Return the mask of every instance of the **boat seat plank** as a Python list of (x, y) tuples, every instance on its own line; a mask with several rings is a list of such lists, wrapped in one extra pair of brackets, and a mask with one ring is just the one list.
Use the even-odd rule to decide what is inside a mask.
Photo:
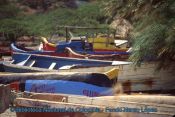
[(37, 62), (34, 60), (30, 62), (27, 66), (31, 67)]
[(57, 65), (55, 64), (57, 63), (53, 62), (48, 69), (50, 70), (55, 69), (53, 68)]

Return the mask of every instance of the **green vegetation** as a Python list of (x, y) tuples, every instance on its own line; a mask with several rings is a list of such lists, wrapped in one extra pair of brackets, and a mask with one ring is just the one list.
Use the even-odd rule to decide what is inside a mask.
[[(88, 3), (77, 8), (64, 7), (65, 1), (62, 1), (63, 5), (61, 4), (51, 10), (47, 10), (43, 12), (37, 13), (30, 15), (24, 15), (24, 10), (18, 8), (15, 4), (8, 3), (8, 0), (2, 0), (0, 3), (0, 32), (4, 32), (9, 35), (7, 37), (11, 39), (15, 39), (20, 36), (24, 35), (28, 35), (43, 36), (50, 37), (51, 34), (56, 33), (63, 35), (65, 31), (57, 27), (62, 26), (69, 25), (76, 26), (99, 27), (107, 27), (106, 21), (109, 25), (116, 17), (125, 19), (129, 21), (134, 27), (129, 36), (132, 38), (133, 44), (133, 49), (135, 50), (130, 58), (137, 66), (144, 60), (148, 60), (153, 57), (159, 61), (158, 68), (166, 67), (170, 65), (175, 58), (175, 0), (97, 0)], [(89, 31), (77, 30), (75, 32), (80, 34), (84, 34)]]
[[(56, 33), (64, 34), (65, 33), (64, 29), (58, 29), (58, 26), (63, 26), (67, 25), (76, 26), (98, 27), (102, 27), (107, 25), (105, 25), (104, 15), (100, 10), (100, 6), (96, 2), (90, 3), (83, 5), (76, 9), (69, 8), (59, 7), (53, 10), (44, 12), (45, 13), (39, 13), (31, 15), (23, 15), (21, 10), (18, 9), (10, 4), (1, 5), (3, 6), (0, 11), (1, 14), (5, 14), (6, 11), (8, 15), (12, 17), (3, 17), (0, 21), (0, 32), (4, 32), (8, 34), (13, 34), (14, 38), (18, 37), (22, 35), (27, 35), (44, 36), (49, 37), (51, 34)], [(2, 8), (4, 7), (8, 6), (7, 7), (9, 8)], [(7, 9), (4, 12), (3, 9)], [(13, 14), (15, 15), (10, 15)]]
[(168, 67), (175, 58), (175, 1), (173, 0), (127, 0), (129, 1), (123, 0), (110, 0), (110, 1), (104, 4), (106, 8), (106, 14), (109, 18), (111, 21), (115, 17), (121, 17), (128, 20), (129, 21), (133, 24), (134, 28), (132, 32), (131, 31), (133, 42), (134, 42), (133, 47), (134, 51), (135, 50), (130, 58), (136, 65), (138, 65), (144, 60), (149, 60), (149, 58), (154, 58), (158, 60), (159, 60), (158, 69)]

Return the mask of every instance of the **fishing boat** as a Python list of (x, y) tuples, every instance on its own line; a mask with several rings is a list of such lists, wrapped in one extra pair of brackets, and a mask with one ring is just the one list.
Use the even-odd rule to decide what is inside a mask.
[[(58, 94), (35, 93), (33, 93), (25, 92), (24, 91), (23, 96), (24, 97), (16, 98), (14, 102), (16, 106), (16, 107), (12, 108), (15, 113), (16, 111), (17, 117), (29, 117), (27, 116), (37, 117), (39, 116), (46, 117), (50, 116), (55, 117), (63, 116), (80, 117), (95, 117), (99, 116), (106, 117), (110, 116), (111, 114), (114, 116), (121, 116), (146, 117), (170, 117), (174, 116), (175, 102), (175, 98), (174, 96), (152, 95), (140, 95), (136, 94), (130, 95), (106, 96), (96, 97), (89, 97), (72, 95)], [(29, 112), (20, 112), (14, 108), (19, 109), (28, 109)], [(32, 111), (34, 113), (28, 113)]]
[(113, 38), (106, 36), (100, 35), (95, 36), (97, 37), (90, 37), (87, 39), (89, 43), (92, 43), (93, 47), (94, 50), (97, 51), (113, 51), (122, 52), (126, 52), (128, 49), (127, 44), (128, 46), (128, 41), (126, 40), (121, 40), (117, 39), (117, 40)]
[[(5, 84), (8, 82), (10, 85), (11, 89), (16, 90), (14, 91), (19, 91), (20, 89), (20, 82), (17, 80), (15, 80), (15, 73), (18, 77), (19, 76), (22, 74), (26, 76), (27, 76), (27, 72), (28, 73), (34, 74), (32, 73), (36, 72), (34, 73), (39, 72), (53, 72), (53, 70), (44, 69), (40, 68), (35, 68), (23, 66), (19, 66), (14, 64), (11, 64), (8, 62), (9, 63), (5, 62), (0, 62), (0, 77), (2, 78), (0, 84), (2, 83)], [(5, 76), (6, 77), (4, 80), (2, 76)], [(7, 80), (10, 79), (11, 79), (11, 81)]]
[(9, 84), (14, 88), (19, 91), (26, 91), (42, 93), (62, 93), (67, 94), (84, 95), (92, 97), (96, 96), (105, 95), (112, 95), (112, 91), (111, 90), (112, 86), (116, 83), (118, 70), (117, 69), (113, 69), (104, 73), (89, 72), (81, 73), (75, 72), (71, 72), (67, 73), (54, 71), (50, 72), (43, 72), (28, 73), (1, 73), (0, 76), (0, 84)]
[(106, 50), (104, 51), (100, 50), (102, 51), (97, 51), (93, 48), (93, 44), (90, 43), (86, 41), (81, 39), (77, 39), (77, 38), (69, 40), (69, 42), (64, 41), (60, 42), (57, 44), (55, 44), (48, 42), (46, 38), (42, 37), (41, 37), (43, 44), (43, 50), (50, 51), (62, 52), (64, 51), (66, 47), (68, 47), (77, 52), (84, 54), (84, 53), (89, 54), (103, 55), (116, 54), (125, 55), (129, 55), (129, 52), (123, 51), (112, 50), (108, 51)]
[(26, 53), (29, 54), (39, 54), (43, 55), (58, 56), (64, 57), (79, 58), (90, 59), (105, 60), (126, 60), (128, 59), (128, 55), (113, 54), (109, 55), (111, 54), (107, 55), (102, 55), (88, 54), (84, 54), (78, 53), (74, 51), (70, 48), (66, 47), (64, 53), (56, 53), (55, 51), (51, 51), (37, 50), (33, 50), (25, 48), (20, 48), (22, 47), (17, 46), (13, 43), (11, 44), (12, 52)]
[[(65, 29), (65, 33), (66, 41), (64, 42), (69, 42), (75, 40), (86, 40), (86, 42), (92, 44), (94, 52), (95, 51), (104, 51), (108, 52), (112, 51), (121, 52), (126, 52), (128, 49), (128, 40), (121, 39), (117, 39), (116, 34), (115, 36), (115, 31), (108, 28), (96, 27), (89, 27), (71, 26), (58, 26), (58, 29)], [(78, 29), (82, 31), (83, 30), (88, 33), (85, 34), (77, 35), (75, 35), (71, 32), (73, 31), (74, 33), (75, 28), (76, 30)], [(45, 47), (49, 49), (54, 49), (57, 44), (48, 43), (44, 43)], [(45, 42), (47, 42), (46, 40)]]
[(40, 49), (41, 50), (37, 49), (39, 50), (34, 50), (23, 47), (20, 46), (15, 44), (16, 43), (12, 43), (11, 45), (12, 53), (15, 52), (23, 53), (34, 54), (48, 55), (53, 56), (58, 56), (67, 57), (67, 56), (64, 52), (60, 53), (56, 53), (55, 51), (47, 51)]
[[(95, 67), (94, 65), (86, 67), (84, 66), (86, 68), (80, 67), (75, 67), (70, 69), (70, 67), (65, 69), (57, 69), (57, 71), (62, 72), (88, 72), (95, 71), (98, 73), (108, 71), (113, 68), (119, 69), (118, 74), (117, 82), (122, 86), (122, 90), (125, 92), (141, 92), (158, 93), (162, 92), (163, 93), (174, 93), (175, 91), (175, 86), (173, 81), (175, 80), (174, 78), (175, 74), (174, 75), (175, 66), (172, 66), (171, 68), (164, 70), (155, 73), (156, 66), (156, 62), (154, 62), (142, 63), (140, 67), (134, 67), (131, 62), (115, 61), (114, 60), (112, 65), (100, 66), (100, 65)], [(51, 64), (53, 63), (50, 63), (46, 68), (48, 69)], [(24, 65), (27, 60), (23, 62), (22, 62)], [(81, 61), (81, 59), (77, 59), (79, 60)], [(44, 66), (40, 66), (38, 67), (42, 67)], [(76, 59), (72, 59), (75, 60), (77, 60)], [(36, 66), (35, 64), (34, 68)], [(112, 61), (107, 61), (110, 62)], [(74, 65), (69, 65), (72, 66)]]
[(84, 52), (88, 51), (92, 51), (93, 49), (91, 44), (79, 39), (75, 39), (68, 41), (70, 42), (62, 41), (61, 41), (57, 44), (55, 44), (48, 42), (46, 38), (42, 37), (41, 38), (43, 45), (43, 50), (49, 51), (53, 51), (60, 52), (65, 51), (63, 50), (67, 47), (69, 47), (77, 51), (81, 51)]
[(22, 73), (37, 72), (45, 72), (54, 71), (52, 70), (45, 69), (39, 68), (35, 68), (31, 67), (21, 66), (17, 65), (4, 62), (0, 62), (0, 72), (1, 74), (10, 73)]
[(117, 75), (118, 69), (112, 69), (108, 71), (103, 73), (89, 72), (85, 72), (81, 73), (77, 72), (58, 72), (54, 70), (49, 71), (45, 72), (41, 70), (42, 71), (32, 71), (32, 73), (27, 71), (28, 72), (21, 73), (13, 71), (11, 72), (1, 72), (0, 77), (0, 83), (2, 84), (6, 84), (11, 83), (17, 81), (21, 82), (25, 82), (27, 80), (32, 80), (37, 82), (37, 80), (43, 82), (40, 80), (49, 80), (47, 81), (56, 80), (72, 81), (81, 82), (82, 82), (99, 86), (103, 87), (112, 87), (112, 86), (117, 79)]
[(13, 61), (12, 65), (13, 64), (15, 64), (23, 66), (38, 67), (38, 68), (55, 69), (55, 70), (62, 69), (69, 69), (74, 68), (93, 67), (104, 66), (115, 65), (119, 63), (127, 64), (129, 62), (111, 61), (105, 61), (101, 60), (85, 59), (69, 58), (65, 57), (59, 57), (43, 55), (34, 54), (18, 53), (13, 53), (12, 57)]
[(126, 93), (131, 92), (136, 92), (155, 93), (153, 94), (161, 93), (170, 94), (168, 93), (175, 94), (175, 88), (174, 82), (175, 78), (175, 71), (174, 73), (175, 68), (175, 64), (173, 63), (171, 67), (168, 69), (164, 69), (158, 72), (155, 71), (157, 62), (146, 62), (141, 64), (140, 67), (136, 66), (133, 66), (133, 64), (128, 62), (127, 64), (122, 64), (118, 63), (118, 65), (112, 66), (94, 67), (85, 68), (77, 69), (71, 69), (59, 70), (57, 71), (64, 72), (87, 72), (91, 71), (102, 72), (107, 71), (113, 68), (119, 69), (118, 73), (117, 84), (118, 82), (121, 86), (121, 90)]
[(74, 58), (78, 58), (91, 59), (106, 60), (112, 60), (110, 61), (119, 60), (124, 61), (128, 59), (129, 55), (114, 54), (108, 55), (100, 55), (96, 54), (98, 55), (92, 54), (84, 54), (78, 53), (74, 51), (70, 48), (66, 47), (65, 49), (68, 56)]

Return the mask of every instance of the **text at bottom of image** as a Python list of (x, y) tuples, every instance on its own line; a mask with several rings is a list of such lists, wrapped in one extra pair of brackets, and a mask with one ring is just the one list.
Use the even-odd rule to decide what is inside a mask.
[(87, 108), (87, 106), (85, 109), (85, 107), (67, 108), (66, 107), (62, 108), (41, 108), (25, 107), (10, 107), (11, 112), (88, 112), (86, 113), (93, 112), (141, 112), (146, 113), (157, 112), (157, 108), (152, 108), (145, 106), (143, 107), (138, 108), (122, 107), (115, 107), (117, 108), (106, 107), (106, 108), (102, 110), (101, 108), (95, 107), (91, 107)]

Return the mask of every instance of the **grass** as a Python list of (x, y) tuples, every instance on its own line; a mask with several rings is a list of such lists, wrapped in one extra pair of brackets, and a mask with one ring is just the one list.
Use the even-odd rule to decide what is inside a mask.
[[(25, 35), (29, 35), (42, 36), (51, 37), (49, 36), (55, 33), (59, 33), (61, 35), (65, 35), (65, 29), (60, 29), (56, 28), (59, 26), (63, 26), (67, 25), (76, 26), (97, 27), (106, 27), (106, 25), (104, 19), (104, 15), (102, 11), (101, 13), (100, 7), (97, 2), (94, 2), (90, 3), (83, 5), (76, 9), (68, 8), (62, 8), (60, 7), (51, 11), (50, 11), (43, 13), (25, 16), (18, 15), (13, 17), (7, 18), (0, 20), (0, 31), (3, 32), (9, 33), (18, 34), (18, 36)], [(79, 34), (81, 33), (84, 34), (88, 32), (85, 30), (76, 30), (72, 32), (75, 32)], [(10, 6), (7, 8), (10, 9), (16, 9), (14, 8), (9, 8)], [(7, 11), (10, 12), (10, 10)]]

